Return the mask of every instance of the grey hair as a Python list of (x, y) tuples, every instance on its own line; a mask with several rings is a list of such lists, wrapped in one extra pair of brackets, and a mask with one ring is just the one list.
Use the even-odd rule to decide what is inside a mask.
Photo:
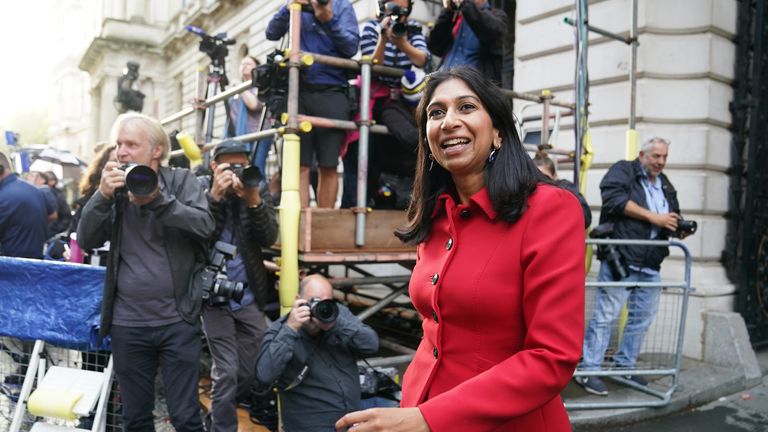
[(652, 150), (653, 145), (657, 143), (663, 144), (668, 148), (671, 144), (670, 140), (664, 138), (658, 137), (652, 137), (646, 140), (645, 140), (641, 147), (641, 152), (647, 153)]
[(170, 139), (160, 123), (155, 119), (146, 115), (135, 112), (128, 112), (118, 116), (115, 121), (110, 132), (110, 143), (117, 144), (117, 138), (121, 130), (130, 127), (138, 127), (146, 132), (151, 149), (158, 145), (162, 145), (161, 163), (166, 162), (168, 158), (170, 149)]

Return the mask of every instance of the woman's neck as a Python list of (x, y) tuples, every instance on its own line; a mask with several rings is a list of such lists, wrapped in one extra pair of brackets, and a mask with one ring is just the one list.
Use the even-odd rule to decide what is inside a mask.
[(461, 204), (467, 204), (472, 196), (481, 190), (485, 185), (484, 175), (480, 172), (479, 174), (470, 176), (454, 176), (453, 179)]

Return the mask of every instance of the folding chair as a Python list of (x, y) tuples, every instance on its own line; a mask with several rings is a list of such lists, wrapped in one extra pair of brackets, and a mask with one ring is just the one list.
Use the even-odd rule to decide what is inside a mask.
[[(38, 339), (35, 343), (30, 361), (15, 410), (10, 432), (19, 432), (25, 415), (25, 409), (37, 419), (29, 432), (97, 431), (104, 432), (106, 424), (106, 407), (111, 387), (113, 364), (111, 355), (107, 366), (102, 372), (98, 372), (58, 366), (47, 367), (43, 354), (45, 343)], [(94, 419), (90, 429), (82, 429), (75, 426), (66, 426), (77, 424), (76, 420), (93, 415)]]

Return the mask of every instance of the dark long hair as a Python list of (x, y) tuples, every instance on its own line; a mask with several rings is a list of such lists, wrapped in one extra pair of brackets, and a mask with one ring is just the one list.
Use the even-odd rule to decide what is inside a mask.
[(449, 172), (436, 163), (430, 172), (429, 146), (426, 133), (427, 118), (426, 108), (432, 99), (436, 88), (447, 80), (460, 79), (477, 95), (492, 121), (493, 127), (499, 130), (503, 142), (494, 162), (486, 164), (484, 176), (485, 184), (494, 208), (502, 220), (511, 223), (519, 219), (527, 207), (527, 200), (543, 177), (526, 152), (518, 136), (515, 126), (511, 106), (508, 99), (496, 85), (473, 68), (463, 66), (437, 72), (430, 75), (416, 112), (419, 132), (419, 140), (416, 169), (412, 197), (407, 213), (407, 223), (395, 231), (395, 235), (402, 241), (408, 244), (417, 244), (424, 241), (429, 233), (437, 197), (455, 184)]
[(104, 145), (95, 156), (79, 183), (79, 192), (82, 197), (89, 197), (96, 191), (100, 184), (103, 167), (108, 163), (110, 152), (116, 149), (116, 144)]

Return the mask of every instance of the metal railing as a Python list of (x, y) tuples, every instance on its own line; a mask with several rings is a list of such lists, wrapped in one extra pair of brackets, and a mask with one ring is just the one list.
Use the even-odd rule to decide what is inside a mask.
[[(603, 245), (623, 245), (677, 247), (683, 252), (685, 264), (683, 281), (638, 282), (606, 282), (590, 281), (586, 282), (587, 298), (585, 305), (585, 327), (593, 317), (595, 292), (599, 289), (626, 289), (640, 287), (662, 290), (656, 315), (646, 333), (636, 364), (631, 368), (617, 367), (612, 358), (618, 350), (622, 336), (626, 336), (621, 319), (615, 319), (612, 324), (611, 336), (605, 356), (599, 370), (585, 370), (581, 363), (574, 374), (575, 377), (605, 377), (624, 388), (606, 397), (596, 396), (580, 397), (577, 402), (570, 398), (565, 400), (566, 409), (588, 409), (658, 407), (667, 405), (678, 386), (685, 330), (685, 322), (691, 290), (691, 268), (692, 260), (688, 248), (679, 240), (606, 240), (588, 239), (586, 244)], [(642, 385), (625, 377), (638, 376), (647, 378), (649, 385)]]

